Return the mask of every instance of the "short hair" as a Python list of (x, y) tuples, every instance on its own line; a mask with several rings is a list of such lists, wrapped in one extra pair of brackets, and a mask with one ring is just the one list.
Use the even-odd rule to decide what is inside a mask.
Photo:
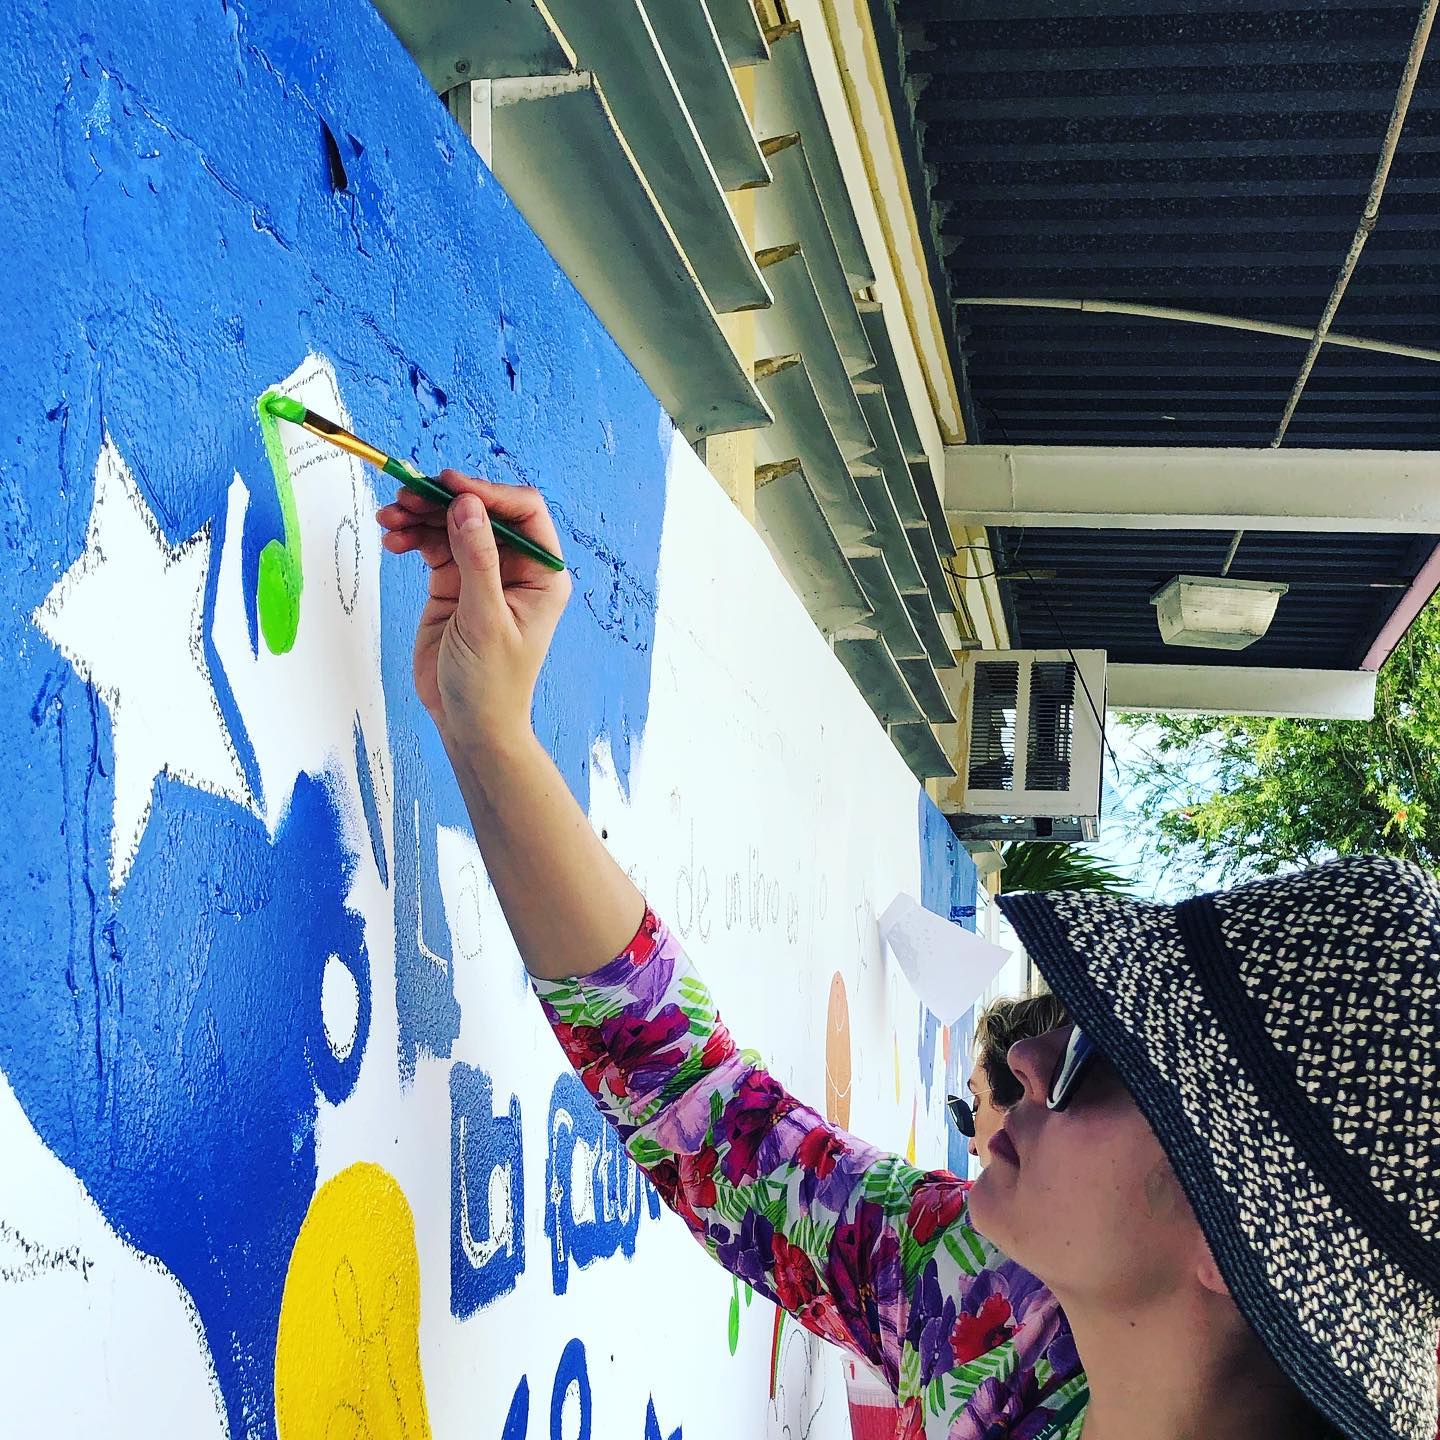
[(1008, 1065), (1006, 1058), (1010, 1046), (1021, 1040), (1041, 1035), (1068, 1023), (1068, 1016), (1061, 1001), (1047, 990), (1024, 997), (1002, 997), (991, 1004), (978, 1018), (976, 1024), (976, 1045), (980, 1062), (986, 1074), (992, 1099), (997, 1106), (1008, 1109), (1023, 1097), (1023, 1087)]

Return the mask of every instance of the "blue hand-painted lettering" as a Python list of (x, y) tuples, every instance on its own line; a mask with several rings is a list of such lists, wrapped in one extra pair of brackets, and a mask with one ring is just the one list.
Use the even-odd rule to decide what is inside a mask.
[(642, 1206), (658, 1217), (658, 1198), (651, 1199), (649, 1184), (595, 1106), (593, 1098), (572, 1074), (561, 1074), (552, 1090), (548, 1129), (545, 1228), (550, 1244), (553, 1289), (558, 1296), (567, 1292), (571, 1265), (581, 1268), (618, 1253), (634, 1255)]
[(485, 1072), (457, 1062), (450, 1071), (452, 1117), (451, 1310), (461, 1320), (514, 1289), (525, 1266), (524, 1199), (521, 1113), (518, 1098), (511, 1096), (508, 1113), (492, 1114), (492, 1084)]

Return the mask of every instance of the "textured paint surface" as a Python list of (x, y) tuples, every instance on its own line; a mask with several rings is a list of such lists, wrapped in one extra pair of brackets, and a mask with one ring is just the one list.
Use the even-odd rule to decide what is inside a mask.
[[(696, 951), (736, 1030), (807, 1100), (824, 1097), (827, 997), (841, 973), (853, 1039), (852, 1124), (884, 1146), (903, 1148), (915, 1110), (890, 1090), (890, 1035), (913, 1033), (919, 1007), (888, 971), (873, 920), (898, 890), (920, 890), (913, 781), (769, 559), (494, 182), (368, 3), (340, 0), (324, 16), (222, 0), (94, 8), (20, 0), (0, 35), (0, 152), (26, 195), (0, 217), (7, 344), (0, 351), (0, 795), (13, 862), (0, 886), (0, 1390), (24, 1433), (264, 1437), (320, 1432), (289, 1343), (324, 1344), (329, 1425), (364, 1415), (369, 1432), (517, 1439), (844, 1433), (826, 1352), (787, 1335), (768, 1395), (774, 1308), (739, 1295), (733, 1363), (725, 1318), (734, 1292), (639, 1181), (568, 1071), (531, 998), (434, 730), (412, 694), (410, 643), (425, 584), (418, 565), (381, 554), (372, 517), (384, 480), (291, 426), (276, 431), (284, 467), (273, 466), (254, 404), (271, 387), (297, 394), (430, 473), (448, 464), (540, 485), (556, 511), (576, 587), (536, 701), (536, 727), (607, 842)], [(632, 1359), (660, 1284), (693, 1293), (664, 1375)], [(374, 1411), (380, 1353), (403, 1362), (406, 1405)], [(906, 1041), (904, 1101), (933, 1083)], [(922, 1105), (916, 1149), (934, 1156), (942, 1132)]]
[(519, 1100), (511, 1095), (506, 1111), (493, 1114), (493, 1087), (487, 1074), (457, 1061), (449, 1073), (452, 1116), (451, 1185), (451, 1312), (461, 1320), (513, 1290), (525, 1268), (523, 1133)]
[(376, 1164), (356, 1164), (317, 1190), (296, 1241), (285, 1282), (276, 1349), (276, 1420), (280, 1440), (427, 1440), (430, 1434), (418, 1342), (420, 1274), (411, 1209), (397, 1182)]
[[(328, 11), (319, 48), (309, 19), (287, 8), (185, 2), (164, 12), (123, 0), (98, 25), (90, 8), (62, 1), (14, 8), (0, 37), (0, 153), (28, 194), (3, 220), (7, 336), (0, 367), (6, 426), (0, 505), (7, 588), (0, 618), (7, 673), (0, 705), (0, 794), (12, 847), (27, 857), (3, 879), (0, 1065), (42, 1139), (78, 1174), (123, 1238), (167, 1265), (196, 1302), (235, 1434), (269, 1433), (276, 1314), (290, 1251), (314, 1189), (316, 1107), (344, 1099), (367, 1049), (363, 1033), (340, 1062), (322, 1033), (320, 991), (327, 957), (336, 952), (370, 994), (364, 935), (346, 900), (355, 862), (325, 776), (301, 776), (273, 837), (250, 808), (240, 767), (221, 777), (219, 739), (187, 766), (202, 722), (233, 741), (254, 775), (249, 732), (209, 638), (222, 543), (239, 543), (252, 634), (279, 653), (295, 642), (281, 598), (299, 593), (298, 547), (267, 459), (254, 402), (313, 351), (330, 355), (360, 430), (417, 447), (421, 459), (540, 483), (559, 510), (579, 598), (562, 625), (537, 720), (582, 797), (594, 738), (607, 734), (622, 774), (645, 719), (664, 470), (662, 413), (459, 136), (378, 16), (358, 0)], [(136, 676), (107, 677), (104, 656), (66, 658), (63, 607), (50, 631), (31, 619), (85, 549), (105, 439), (134, 482), (133, 523), (156, 525), (155, 609), (127, 615), (114, 643), (136, 647)], [(434, 730), (409, 694), (409, 632), (424, 582), (416, 566), (387, 566), (382, 579), (396, 830), (463, 819)], [(450, 957), (430, 839), (424, 854), (396, 843), (398, 1048), (403, 1062), (449, 1053), (459, 1013), (447, 976), (425, 952)], [(208, 707), (175, 733), (169, 755), (146, 756), (153, 719), (174, 709), (184, 676)], [(346, 148), (347, 190), (331, 190), (321, 140), (327, 123)], [(250, 492), (241, 535), (227, 536), (228, 494), (237, 472)], [(154, 627), (179, 621), (193, 642), (159, 655)], [(509, 329), (518, 361), (507, 375), (496, 338)], [(111, 547), (110, 565), (134, 564), (135, 547)], [(180, 591), (192, 556), (191, 601)]]

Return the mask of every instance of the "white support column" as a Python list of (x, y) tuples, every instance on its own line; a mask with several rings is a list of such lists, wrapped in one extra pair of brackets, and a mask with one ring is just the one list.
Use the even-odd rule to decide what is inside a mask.
[(451, 114), (487, 167), (493, 169), (491, 85), (490, 80), (477, 80), (462, 83), (445, 92), (445, 101)]
[(1294, 718), (1370, 720), (1373, 716), (1377, 675), (1372, 671), (1301, 670), (1232, 666), (1113, 664), (1107, 667), (1107, 707), (1112, 711), (1143, 711), (1177, 714), (1252, 715)]
[(1440, 533), (1440, 452), (1416, 451), (1023, 446), (976, 446), (946, 447), (945, 504), (952, 521), (972, 525), (1066, 528), (1321, 531), (1348, 533)]

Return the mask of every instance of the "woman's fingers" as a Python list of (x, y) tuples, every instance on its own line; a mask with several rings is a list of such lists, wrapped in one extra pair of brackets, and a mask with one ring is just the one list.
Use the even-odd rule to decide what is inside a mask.
[(453, 557), (449, 537), (445, 530), (432, 527), (416, 527), (408, 529), (387, 532), (382, 538), (382, 544), (387, 551), (396, 554), (402, 554), (416, 550), (432, 569), (450, 563)]
[[(392, 554), (419, 553), (432, 570), (451, 564), (455, 557), (455, 501), (447, 506), (402, 489), (393, 500), (376, 511), (377, 522), (383, 527), (382, 546)], [(479, 499), (485, 513), (554, 553), (560, 554), (558, 534), (539, 490), (529, 486), (500, 485), (447, 469), (439, 478), (458, 497), (472, 495)], [(501, 584), (549, 590), (559, 587), (556, 576), (546, 567), (522, 553), (504, 545), (505, 578)], [(492, 549), (496, 538), (487, 524), (487, 549)]]
[(447, 468), (438, 479), (456, 494), (471, 493), (480, 497), (490, 515), (556, 555), (561, 555), (559, 537), (545, 502), (538, 489), (528, 485), (500, 485)]
[(408, 504), (399, 499), (388, 503), (376, 511), (376, 518), (384, 526), (396, 529), (418, 524), (444, 524), (444, 508), (437, 503), (423, 498), (405, 496), (407, 500), (412, 498), (418, 503)]

